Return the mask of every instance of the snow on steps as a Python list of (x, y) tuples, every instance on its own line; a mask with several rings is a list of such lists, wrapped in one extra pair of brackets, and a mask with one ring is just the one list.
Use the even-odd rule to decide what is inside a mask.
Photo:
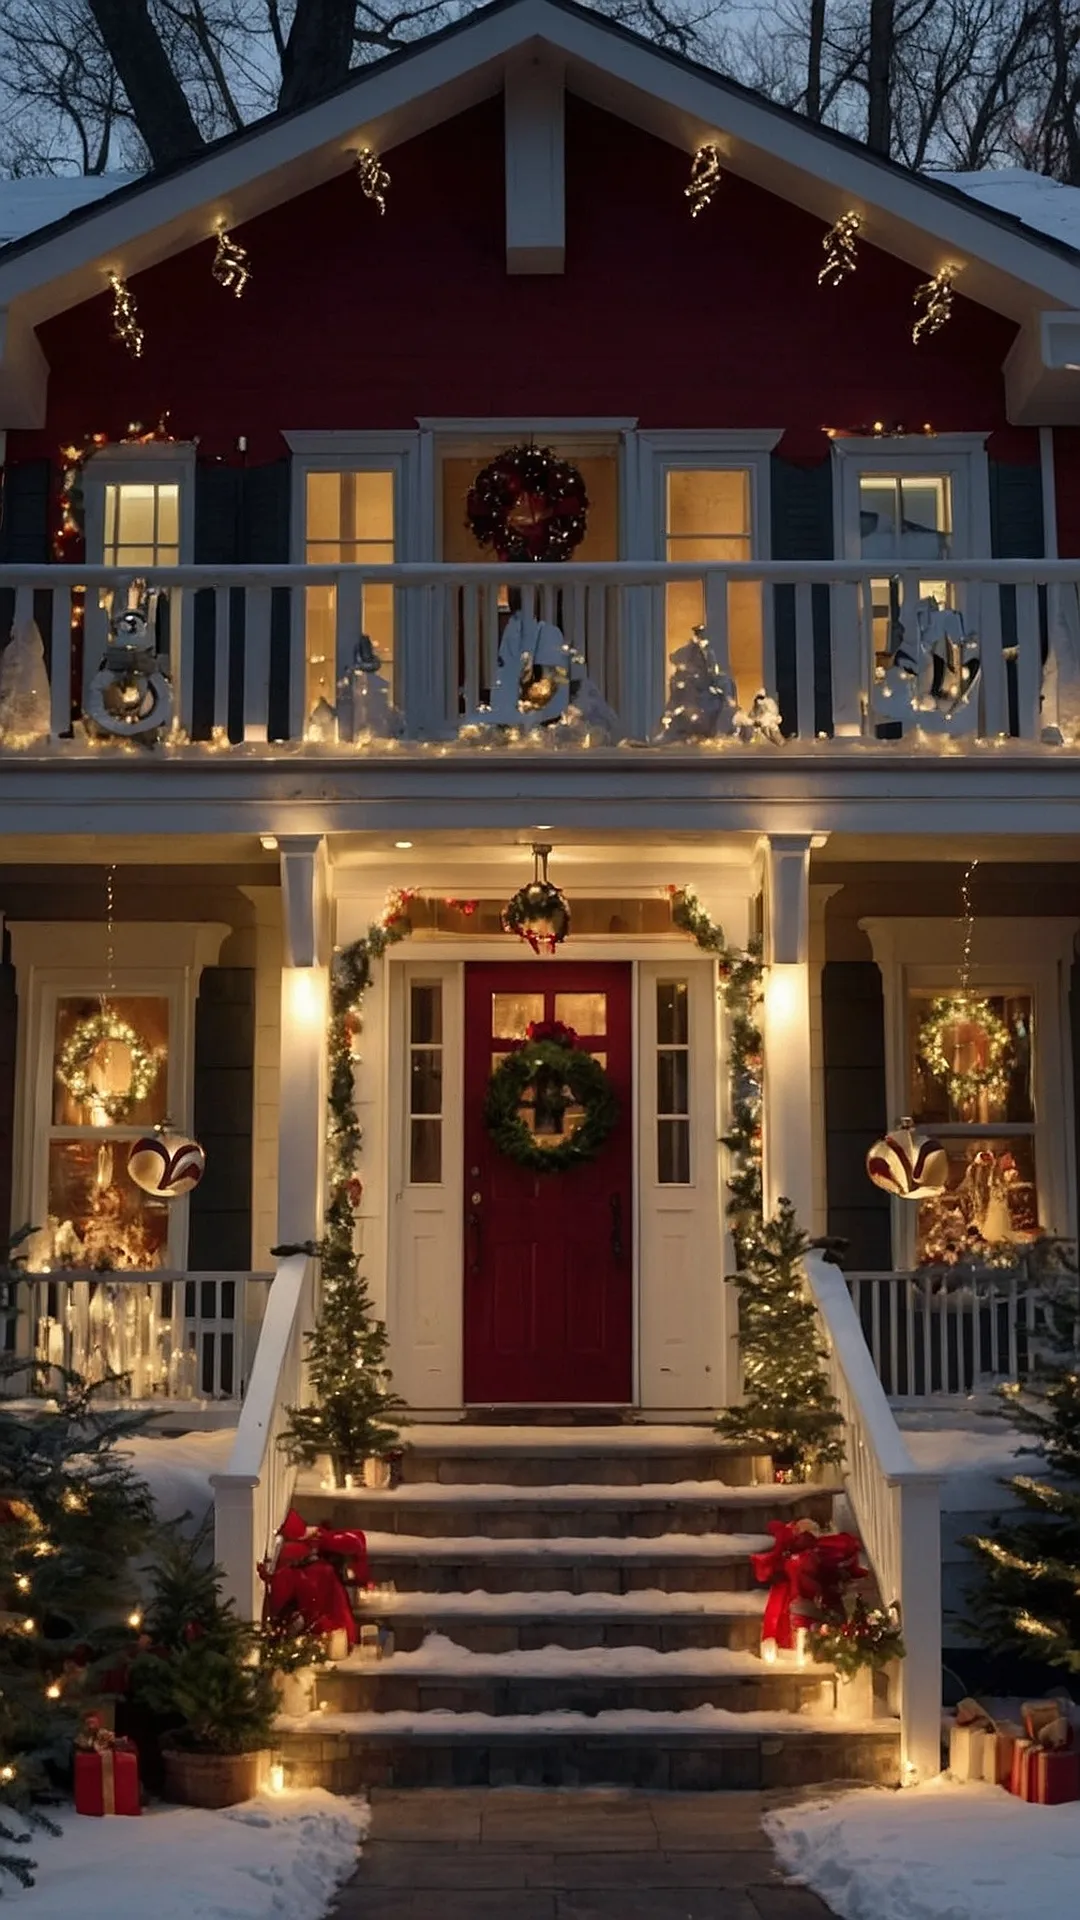
[(375, 1580), (393, 1579), (398, 1591), (387, 1602), (357, 1600), (359, 1614), (388, 1619), (400, 1651), (375, 1667), (350, 1659), (320, 1679), (322, 1711), (279, 1728), (288, 1778), (353, 1791), (361, 1785), (630, 1784), (663, 1788), (787, 1787), (837, 1779), (896, 1782), (899, 1734), (892, 1720), (854, 1728), (825, 1710), (832, 1684), (824, 1670), (765, 1665), (755, 1652), (763, 1595), (752, 1589), (748, 1554), (768, 1544), (765, 1526), (772, 1517), (830, 1519), (832, 1494), (827, 1488), (775, 1486), (765, 1459), (719, 1442), (709, 1427), (553, 1427), (410, 1428), (401, 1487), (331, 1493), (306, 1475), (296, 1496), (306, 1517), (365, 1527)]

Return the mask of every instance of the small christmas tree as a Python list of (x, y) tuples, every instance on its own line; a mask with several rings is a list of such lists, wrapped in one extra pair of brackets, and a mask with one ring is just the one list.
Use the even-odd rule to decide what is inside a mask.
[(386, 1453), (399, 1437), (393, 1417), (404, 1410), (404, 1403), (393, 1389), (387, 1362), (388, 1338), (385, 1323), (375, 1317), (367, 1286), (349, 1238), (347, 1245), (333, 1230), (333, 1202), (327, 1219), (330, 1230), (322, 1249), (323, 1301), (315, 1328), (307, 1337), (308, 1372), (313, 1398), (309, 1406), (290, 1407), (282, 1443), (291, 1460), (311, 1466), (320, 1454), (329, 1454), (339, 1484), (346, 1474), (360, 1474), (365, 1458)]
[(770, 1452), (778, 1468), (798, 1479), (810, 1478), (816, 1467), (842, 1459), (842, 1419), (824, 1372), (825, 1351), (818, 1326), (817, 1310), (807, 1288), (802, 1265), (809, 1241), (798, 1225), (791, 1203), (781, 1198), (776, 1215), (753, 1230), (744, 1225), (738, 1241), (742, 1267), (735, 1277), (740, 1297), (740, 1339), (745, 1401), (722, 1412), (717, 1423), (720, 1433)]
[(1027, 1251), (1028, 1281), (1039, 1285), (1046, 1352), (1031, 1379), (1022, 1386), (1011, 1384), (1001, 1390), (1006, 1417), (1033, 1442), (1029, 1450), (1045, 1462), (1046, 1473), (1014, 1476), (1006, 1482), (1022, 1509), (1020, 1517), (997, 1521), (993, 1535), (976, 1536), (967, 1541), (981, 1563), (983, 1584), (970, 1595), (971, 1629), (986, 1645), (1080, 1674), (1080, 1365), (1077, 1275), (1072, 1256), (1059, 1242), (1045, 1240)]
[(190, 1541), (175, 1531), (164, 1543), (152, 1577), (152, 1593), (146, 1616), (146, 1633), (153, 1647), (139, 1656), (131, 1672), (134, 1697), (160, 1717), (167, 1744), (184, 1751), (221, 1754), (252, 1753), (269, 1746), (278, 1703), (273, 1669), (261, 1661), (259, 1629), (241, 1620), (231, 1602), (222, 1600), (222, 1570), (206, 1563), (202, 1537)]

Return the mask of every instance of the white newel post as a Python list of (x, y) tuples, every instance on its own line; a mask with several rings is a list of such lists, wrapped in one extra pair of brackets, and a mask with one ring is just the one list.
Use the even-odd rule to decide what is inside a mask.
[(790, 1200), (803, 1227), (811, 1226), (814, 1205), (812, 1135), (813, 1118), (811, 1054), (809, 872), (812, 835), (769, 835), (764, 844), (765, 903), (764, 1074), (763, 1117), (763, 1184), (766, 1216), (772, 1215), (781, 1196)]
[(330, 944), (330, 927), (325, 840), (320, 836), (296, 836), (280, 841), (284, 949), (282, 973), (278, 1175), (278, 1243), (296, 1244), (316, 1239), (321, 1230), (323, 1147), (325, 1126), (326, 1064)]

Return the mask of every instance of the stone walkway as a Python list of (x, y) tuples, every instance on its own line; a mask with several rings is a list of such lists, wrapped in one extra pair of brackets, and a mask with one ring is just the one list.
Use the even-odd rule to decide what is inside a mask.
[(815, 1895), (783, 1884), (761, 1824), (761, 1814), (781, 1796), (753, 1793), (652, 1794), (621, 1789), (509, 1789), (372, 1791), (372, 1827), (356, 1875), (342, 1892), (334, 1920), (829, 1920), (830, 1911)]

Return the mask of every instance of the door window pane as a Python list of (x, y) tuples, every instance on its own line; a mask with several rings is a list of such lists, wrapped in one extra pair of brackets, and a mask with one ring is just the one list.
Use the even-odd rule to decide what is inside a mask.
[(491, 1030), (492, 1038), (499, 1039), (524, 1040), (529, 1023), (542, 1021), (544, 1017), (544, 993), (515, 993), (497, 992), (492, 994), (492, 1017)]
[[(307, 473), (306, 480), (305, 558), (308, 564), (390, 564), (395, 558), (394, 470), (359, 470)], [(308, 588), (306, 600), (307, 714), (321, 699), (333, 706), (336, 700), (336, 595), (334, 587)], [(365, 588), (363, 599), (363, 627), (384, 666), (386, 679), (392, 684), (394, 647), (394, 611), (393, 588), (375, 583)]]
[(409, 1179), (412, 1184), (438, 1184), (442, 1177), (443, 1054), (442, 983), (412, 982), (410, 988), (409, 1015), (409, 1071), (408, 1094), (409, 1132)]
[(593, 993), (556, 993), (554, 1003), (556, 1020), (571, 1028), (580, 1036), (597, 1037), (606, 1036), (607, 1031), (606, 1022), (607, 998), (605, 992)]
[(687, 1184), (690, 1179), (690, 1118), (688, 1007), (688, 985), (687, 981), (658, 981), (656, 988), (656, 1024), (657, 1178), (660, 1185)]
[[(665, 534), (667, 560), (721, 565), (726, 561), (744, 561), (753, 558), (751, 477), (748, 469), (730, 468), (668, 469), (666, 476)], [(743, 705), (748, 707), (762, 681), (762, 603), (760, 586), (753, 582), (735, 582), (728, 587), (728, 621), (731, 670)], [(704, 622), (705, 602), (703, 581), (670, 583), (666, 589), (666, 629), (668, 658), (689, 640), (693, 627)]]

